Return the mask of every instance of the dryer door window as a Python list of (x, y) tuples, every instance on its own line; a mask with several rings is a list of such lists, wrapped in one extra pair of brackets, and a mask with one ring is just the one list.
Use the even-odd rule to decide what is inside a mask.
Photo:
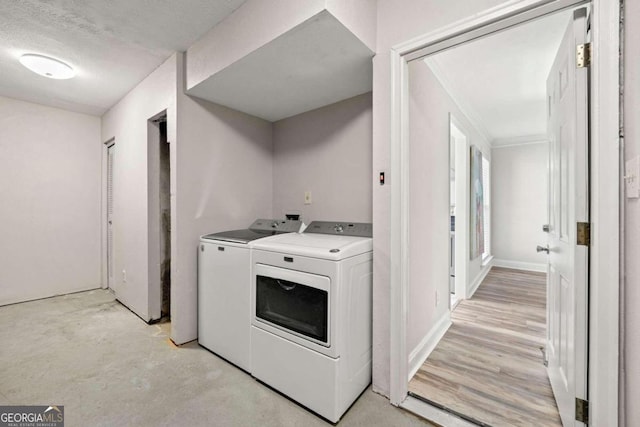
[(328, 346), (329, 296), (327, 290), (292, 281), (261, 275), (256, 275), (256, 317), (261, 320), (272, 324), (280, 328), (311, 339)]

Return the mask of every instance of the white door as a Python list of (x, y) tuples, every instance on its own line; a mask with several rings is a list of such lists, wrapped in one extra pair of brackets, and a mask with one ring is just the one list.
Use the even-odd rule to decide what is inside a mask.
[(577, 222), (588, 222), (588, 99), (588, 69), (576, 67), (577, 46), (586, 42), (586, 9), (576, 10), (566, 31), (547, 81), (548, 108), (549, 164), (549, 208), (547, 314), (548, 323), (547, 340), (548, 373), (564, 426), (583, 425), (575, 420), (576, 398), (587, 400), (587, 342), (588, 246), (577, 245)]
[(107, 149), (107, 213), (106, 217), (107, 221), (107, 284), (109, 288), (113, 288), (114, 281), (113, 280), (114, 263), (113, 250), (113, 169), (115, 144), (110, 144)]

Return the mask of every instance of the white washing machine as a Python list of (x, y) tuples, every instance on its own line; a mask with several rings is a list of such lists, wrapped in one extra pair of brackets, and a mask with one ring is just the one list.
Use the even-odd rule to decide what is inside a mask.
[(199, 344), (248, 372), (251, 372), (250, 357), (250, 313), (251, 251), (252, 243), (266, 237), (284, 233), (298, 232), (302, 225), (301, 221), (258, 219), (248, 228), (204, 235), (200, 239), (198, 263), (198, 338)]
[(252, 375), (334, 423), (338, 421), (371, 381), (372, 303), (372, 224), (323, 222), (316, 221), (311, 223), (303, 233), (279, 235), (257, 241), (253, 245), (251, 356)]

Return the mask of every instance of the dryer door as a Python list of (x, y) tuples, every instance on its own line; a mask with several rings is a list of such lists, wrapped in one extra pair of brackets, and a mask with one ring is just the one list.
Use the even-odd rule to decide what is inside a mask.
[(330, 278), (322, 276), (260, 264), (256, 264), (254, 271), (255, 275), (255, 318), (257, 326), (311, 348), (316, 346), (331, 347), (330, 319), (332, 309), (331, 301)]

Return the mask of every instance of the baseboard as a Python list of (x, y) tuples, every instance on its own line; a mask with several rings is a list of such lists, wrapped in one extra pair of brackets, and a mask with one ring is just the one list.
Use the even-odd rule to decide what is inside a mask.
[(480, 271), (473, 281), (470, 285), (467, 291), (467, 299), (470, 299), (476, 291), (489, 272), (492, 266), (495, 266), (495, 258), (483, 265)]
[(495, 259), (494, 257), (493, 264), (494, 266), (499, 267), (515, 269), (527, 271), (540, 272), (547, 272), (547, 264), (535, 263), (517, 261), (500, 259)]
[(376, 383), (372, 382), (371, 389), (373, 392), (387, 399), (388, 400), (390, 400), (390, 393), (388, 389), (383, 389), (379, 387)]
[(409, 369), (408, 382), (412, 378), (425, 361), (429, 355), (435, 348), (450, 326), (451, 324), (451, 316), (450, 311), (446, 311), (440, 319), (430, 331), (425, 336), (421, 341), (411, 352), (409, 356)]
[(0, 299), (0, 306), (10, 305), (15, 304), (51, 298), (65, 295), (94, 290), (101, 289), (100, 285), (94, 286), (93, 285), (88, 287), (81, 287), (55, 291), (56, 292), (38, 292), (33, 294), (18, 296), (14, 296), (4, 299)]

